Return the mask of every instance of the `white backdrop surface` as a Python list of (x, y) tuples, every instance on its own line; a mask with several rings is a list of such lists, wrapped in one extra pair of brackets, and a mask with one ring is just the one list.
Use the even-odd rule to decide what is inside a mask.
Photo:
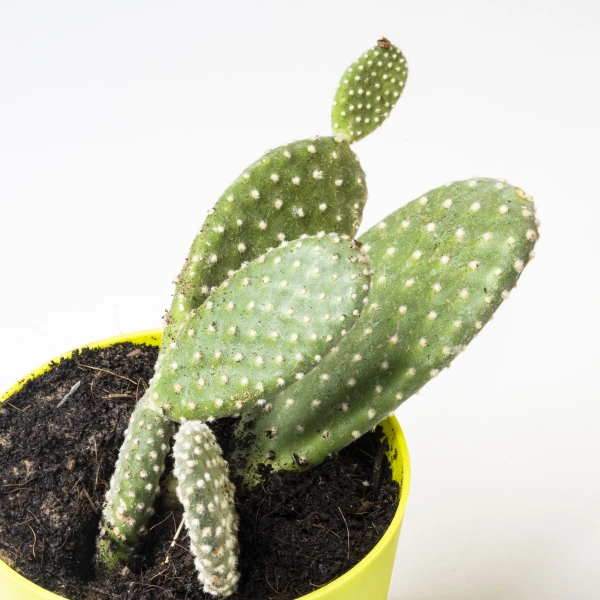
[(447, 181), (475, 176), (504, 177), (535, 196), (543, 229), (536, 256), (511, 298), (462, 357), (397, 411), (411, 450), (413, 481), (389, 600), (590, 600), (600, 598), (600, 414), (597, 375), (600, 343), (599, 206), (600, 9), (594, 0), (414, 1), (199, 1), (56, 2), (2, 0), (0, 8), (0, 310), (2, 314), (0, 389), (61, 351), (113, 334), (159, 326), (172, 291), (171, 283), (205, 214), (229, 182), (264, 150), (294, 139), (329, 132), (330, 103), (342, 69), (383, 33), (404, 50), (411, 68), (406, 92), (383, 129), (355, 146), (368, 177), (370, 195), (363, 230), (403, 203)]

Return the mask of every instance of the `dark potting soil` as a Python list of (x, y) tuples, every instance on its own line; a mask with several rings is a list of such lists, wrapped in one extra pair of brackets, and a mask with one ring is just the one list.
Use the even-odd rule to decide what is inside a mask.
[[(36, 584), (74, 600), (209, 600), (200, 589), (185, 532), (173, 548), (169, 548), (182, 517), (178, 507), (168, 507), (159, 498), (149, 533), (139, 555), (118, 575), (103, 579), (94, 572), (94, 549), (104, 497), (131, 412), (152, 374), (158, 351), (155, 347), (125, 343), (102, 349), (84, 349), (27, 384), (0, 407), (0, 558)], [(247, 493), (238, 485), (236, 502), (240, 517), (241, 568), (242, 574), (239, 591), (231, 600), (292, 600), (319, 588), (350, 569), (372, 549), (389, 526), (397, 507), (399, 489), (383, 456), (384, 448), (380, 431), (366, 435), (324, 464), (303, 472), (267, 473), (263, 483)], [(226, 418), (213, 425), (227, 457), (233, 447), (232, 420)], [(78, 380), (82, 384), (61, 407), (56, 405)]]

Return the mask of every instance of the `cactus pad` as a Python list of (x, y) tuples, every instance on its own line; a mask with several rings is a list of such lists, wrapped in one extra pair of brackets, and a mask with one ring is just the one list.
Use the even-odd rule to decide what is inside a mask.
[(209, 214), (191, 248), (185, 264), (176, 282), (176, 289), (172, 307), (166, 318), (163, 348), (172, 341), (192, 310), (201, 305), (209, 294), (244, 263), (256, 258), (285, 240), (292, 240), (304, 235), (315, 235), (322, 231), (354, 236), (360, 224), (367, 195), (364, 172), (347, 142), (340, 137), (322, 137), (295, 142), (268, 152), (253, 164), (228, 187)]
[(132, 415), (118, 459), (104, 508), (101, 535), (99, 541), (100, 561), (110, 568), (114, 568), (119, 560), (125, 559), (134, 549), (139, 539), (146, 531), (146, 525), (153, 512), (153, 504), (159, 488), (159, 481), (164, 469), (165, 458), (170, 450), (170, 441), (174, 431), (174, 423), (147, 408), (145, 396), (138, 404)]
[(334, 134), (345, 137), (351, 143), (361, 139), (373, 132), (388, 118), (404, 89), (408, 72), (407, 63), (401, 51), (385, 38), (381, 38), (376, 46), (366, 52), (348, 68), (341, 79), (335, 96), (331, 117)]
[[(285, 391), (285, 397), (295, 400), (292, 404), (260, 416), (256, 431), (278, 431), (272, 438), (259, 434), (252, 459), (259, 464), (269, 452), (274, 457), (274, 468), (290, 468), (297, 464), (317, 463), (369, 430), (452, 362), (482, 328), (514, 286), (530, 258), (538, 234), (533, 202), (522, 190), (497, 180), (481, 179), (458, 182), (436, 189), (396, 211), (360, 238), (373, 270), (373, 284), (364, 313), (340, 345), (338, 354), (330, 356), (305, 378)], [(278, 406), (276, 398), (269, 401)]]
[(238, 543), (237, 539), (238, 521), (234, 501), (234, 487), (229, 480), (228, 467), (212, 431), (204, 424), (194, 421), (183, 424), (175, 436), (174, 455), (178, 497), (184, 507), (184, 521), (189, 533), (191, 550), (195, 558), (195, 565), (205, 592), (213, 595), (225, 597), (232, 594), (239, 579), (238, 566)]
[(187, 322), (171, 347), (167, 350), (149, 389), (150, 400), (155, 410), (174, 420), (208, 420), (238, 413), (251, 401), (262, 398), (297, 381), (325, 356), (357, 319), (369, 286), (369, 274), (364, 256), (353, 242), (333, 234), (300, 239), (268, 252), (237, 272), (212, 294)]

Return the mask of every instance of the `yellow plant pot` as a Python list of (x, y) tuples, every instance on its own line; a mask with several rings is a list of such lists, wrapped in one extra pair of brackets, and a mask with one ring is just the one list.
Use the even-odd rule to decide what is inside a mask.
[[(343, 575), (298, 600), (386, 600), (410, 484), (410, 467), (407, 445), (398, 421), (395, 417), (390, 417), (381, 423), (390, 446), (388, 456), (392, 469), (394, 479), (400, 483), (400, 502), (393, 520), (385, 534), (371, 552), (354, 567)], [(0, 597), (9, 600), (61, 600), (62, 597), (46, 590), (27, 580), (0, 560)], [(159, 345), (163, 331), (156, 329), (117, 336), (89, 344), (85, 347), (94, 348), (105, 347), (118, 343), (128, 342)], [(50, 370), (52, 363), (71, 356), (72, 351), (58, 357), (35, 370), (23, 378), (0, 397), (0, 404), (22, 388), (25, 382)]]

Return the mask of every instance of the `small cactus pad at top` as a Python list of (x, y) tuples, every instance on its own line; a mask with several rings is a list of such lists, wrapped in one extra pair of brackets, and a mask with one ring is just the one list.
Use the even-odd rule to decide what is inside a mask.
[(407, 79), (408, 69), (406, 61), (401, 51), (385, 38), (381, 38), (375, 47), (367, 51), (347, 69), (340, 81), (334, 100), (331, 117), (334, 134), (345, 137), (351, 143), (361, 139), (373, 132), (387, 119), (403, 91)]
[(166, 314), (162, 350), (172, 341), (192, 310), (200, 306), (209, 294), (244, 263), (252, 260), (283, 241), (295, 239), (303, 235), (315, 235), (322, 231), (354, 236), (360, 224), (367, 195), (364, 173), (358, 160), (346, 141), (340, 137), (317, 137), (285, 145), (270, 151), (244, 171), (224, 193), (209, 214), (190, 250), (184, 266), (176, 281), (176, 289), (170, 313)]
[[(497, 180), (479, 179), (453, 183), (434, 190), (394, 212), (361, 237), (363, 251), (368, 254), (372, 271), (372, 286), (365, 310), (353, 328), (340, 344), (338, 353), (327, 357), (307, 376), (281, 394), (266, 400), (277, 408), (267, 413), (258, 410), (244, 418), (258, 420), (254, 429), (256, 437), (249, 463), (259, 464), (271, 455), (273, 468), (293, 468), (297, 465), (315, 464), (368, 431), (452, 362), (482, 328), (515, 285), (531, 256), (538, 232), (533, 202), (522, 190)], [(275, 430), (277, 435), (266, 435)]]
[(221, 450), (212, 432), (206, 425), (196, 421), (191, 421), (181, 426), (175, 437), (174, 453), (175, 465), (174, 473), (178, 481), (177, 494), (184, 508), (184, 522), (189, 533), (191, 550), (195, 558), (195, 565), (205, 592), (214, 595), (224, 597), (232, 594), (239, 580), (238, 563), (238, 519), (235, 509), (233, 484), (229, 480), (228, 463), (223, 459)]
[(149, 387), (150, 402), (156, 411), (175, 421), (206, 420), (238, 414), (250, 403), (263, 398), (298, 381), (328, 353), (358, 318), (369, 288), (370, 276), (366, 259), (354, 241), (331, 234), (295, 240), (265, 254), (238, 271), (221, 285), (193, 315), (167, 350)]
[(153, 507), (155, 498), (160, 489), (159, 480), (164, 471), (165, 458), (170, 450), (170, 441), (174, 432), (175, 424), (146, 407), (146, 395), (138, 404), (132, 415), (112, 478), (103, 513), (101, 534), (98, 542), (99, 548), (99, 560), (110, 569), (115, 568), (120, 560), (126, 559), (133, 550), (138, 541), (147, 531), (147, 523), (154, 511)]

